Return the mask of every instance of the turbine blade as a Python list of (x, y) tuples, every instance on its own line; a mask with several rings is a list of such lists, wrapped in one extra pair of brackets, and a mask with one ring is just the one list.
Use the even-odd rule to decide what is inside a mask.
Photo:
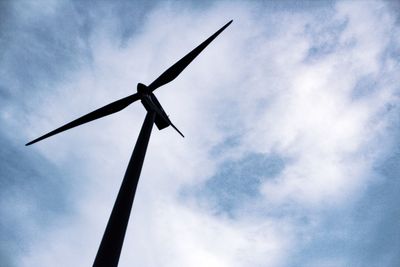
[(184, 138), (184, 136), (178, 128), (171, 122), (170, 121), (171, 126)]
[(153, 91), (159, 87), (168, 83), (175, 79), (201, 52), (226, 28), (231, 24), (233, 20), (231, 20), (211, 36), (198, 46), (177, 62), (168, 69), (163, 73), (155, 80), (148, 86), (151, 91)]
[(86, 123), (112, 114), (117, 112), (125, 108), (129, 105), (135, 101), (140, 99), (140, 96), (136, 93), (134, 94), (116, 101), (111, 103), (92, 112), (85, 115), (50, 132), (26, 144), (26, 146), (30, 145), (37, 142), (54, 135), (72, 128)]

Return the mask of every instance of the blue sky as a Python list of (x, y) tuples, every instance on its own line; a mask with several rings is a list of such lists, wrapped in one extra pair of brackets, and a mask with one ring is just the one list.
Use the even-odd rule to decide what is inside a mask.
[(148, 84), (164, 70), (232, 18), (234, 23), (206, 49), (176, 80), (155, 92), (170, 117), (185, 135), (185, 140), (169, 128), (162, 131), (155, 129), (151, 138), (119, 266), (238, 266), (307, 267), (384, 266), (400, 266), (399, 193), (400, 187), (399, 104), (400, 50), (399, 5), (394, 1), (265, 1), (190, 1), (1, 1), (0, 6), (0, 208), (0, 266), (91, 266), (145, 113), (140, 104), (134, 104), (122, 112), (51, 138), (29, 147), (23, 146), (27, 141), (110, 102), (135, 92), (138, 81)]

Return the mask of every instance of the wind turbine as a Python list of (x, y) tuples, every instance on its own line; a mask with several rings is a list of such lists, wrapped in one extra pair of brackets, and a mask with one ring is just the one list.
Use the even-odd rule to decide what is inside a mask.
[(154, 94), (153, 91), (175, 79), (214, 39), (232, 23), (232, 19), (207, 39), (178, 61), (164, 72), (148, 86), (141, 83), (137, 83), (137, 92), (131, 95), (111, 103), (83, 116), (52, 131), (26, 144), (27, 146), (64, 131), (83, 124), (112, 114), (122, 110), (134, 102), (140, 99), (147, 112), (131, 157), (118, 194), (97, 253), (93, 266), (98, 267), (110, 267), (118, 266), (119, 259), (132, 206), (145, 155), (154, 122), (160, 131), (170, 125), (183, 137), (183, 135), (175, 126), (171, 121)]

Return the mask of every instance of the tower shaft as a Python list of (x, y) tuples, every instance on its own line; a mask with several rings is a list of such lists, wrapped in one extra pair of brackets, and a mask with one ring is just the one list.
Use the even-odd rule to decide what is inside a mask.
[(148, 111), (144, 121), (131, 157), (124, 177), (110, 217), (102, 239), (94, 262), (93, 267), (117, 267), (125, 235), (133, 202), (141, 171), (146, 152), (155, 118), (155, 112), (151, 110)]

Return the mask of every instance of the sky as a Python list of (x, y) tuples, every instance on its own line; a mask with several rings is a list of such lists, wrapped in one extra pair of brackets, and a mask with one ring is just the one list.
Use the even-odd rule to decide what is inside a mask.
[(93, 261), (146, 111), (139, 102), (118, 113), (55, 136), (28, 147), (23, 146), (29, 141), (99, 107), (136, 92), (136, 83), (149, 84), (166, 69), (231, 19), (233, 23), (175, 80), (155, 92), (170, 118), (185, 135), (184, 140), (170, 127), (160, 131), (153, 129), (122, 252), (119, 266), (345, 267), (349, 266), (400, 267), (400, 193), (400, 118), (400, 5), (395, 1), (64, 1), (47, 0), (30, 1), (0, 1), (0, 267), (90, 266)]

